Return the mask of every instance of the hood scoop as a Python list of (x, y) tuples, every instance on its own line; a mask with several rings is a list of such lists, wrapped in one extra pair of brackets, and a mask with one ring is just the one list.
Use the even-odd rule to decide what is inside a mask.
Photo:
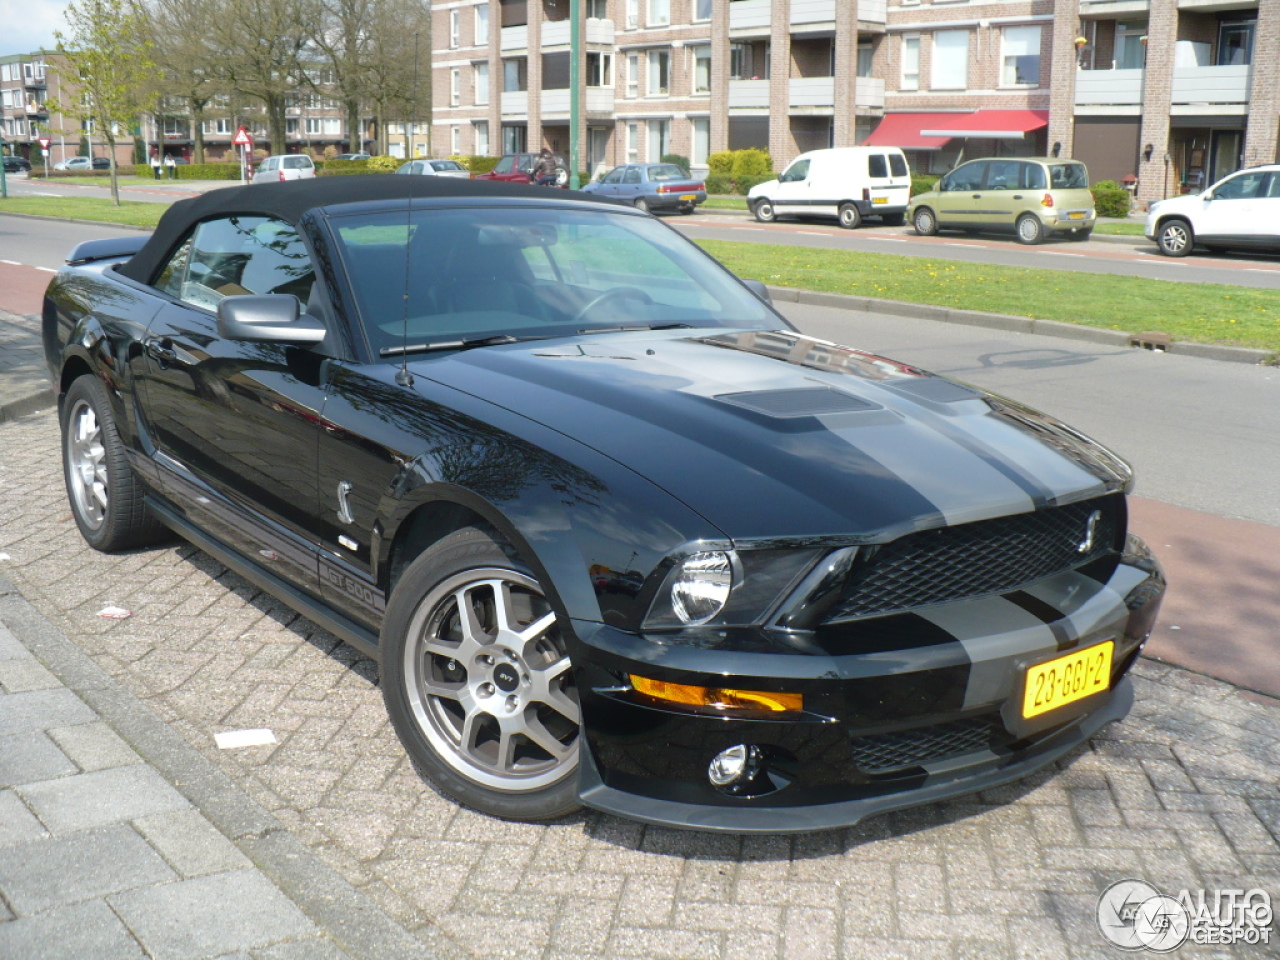
[(716, 400), (766, 416), (781, 419), (790, 419), (872, 411), (883, 409), (880, 405), (829, 387), (781, 389), (717, 395)]

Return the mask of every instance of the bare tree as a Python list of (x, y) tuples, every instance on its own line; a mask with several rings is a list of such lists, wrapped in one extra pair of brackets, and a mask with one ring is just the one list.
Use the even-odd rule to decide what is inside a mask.
[(156, 98), (147, 80), (156, 68), (150, 57), (150, 45), (143, 36), (134, 12), (121, 0), (81, 0), (70, 4), (65, 13), (70, 33), (55, 32), (58, 51), (67, 61), (66, 85), (61, 88), (62, 102), (51, 104), (49, 109), (94, 126), (107, 143), (112, 197), (115, 204), (120, 205), (115, 147), (119, 136), (127, 136), (141, 114), (151, 110)]
[(207, 111), (215, 96), (222, 91), (217, 75), (217, 52), (211, 43), (207, 27), (209, 20), (220, 15), (217, 0), (135, 0), (135, 13), (140, 27), (150, 46), (152, 57), (159, 69), (152, 79), (152, 85), (159, 96), (182, 100), (192, 122), (193, 160), (197, 163), (204, 163), (203, 125)]
[(370, 22), (369, 34), (372, 48), (377, 54), (370, 59), (368, 70), (369, 101), (373, 104), (382, 153), (388, 152), (387, 126), (392, 120), (414, 122), (430, 117), (431, 64), (430, 12), (427, 0), (377, 0)]
[(333, 91), (344, 107), (348, 131), (348, 150), (356, 152), (363, 150), (362, 123), (362, 103), (368, 93), (368, 66), (374, 54), (370, 32), (371, 21), (377, 0), (320, 0), (321, 17), (312, 40), (326, 68), (332, 71)]

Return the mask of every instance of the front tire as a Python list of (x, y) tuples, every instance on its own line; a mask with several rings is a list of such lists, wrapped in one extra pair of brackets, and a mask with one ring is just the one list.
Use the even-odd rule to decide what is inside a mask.
[(443, 539), (418, 557), (404, 572), (389, 602), (381, 638), (382, 693), (393, 725), (417, 769), (446, 796), (489, 815), (511, 820), (538, 821), (563, 817), (578, 809), (577, 782), (581, 718), (562, 626), (531, 571), (490, 528), (469, 526)]
[(755, 218), (758, 222), (767, 223), (774, 222), (777, 218), (776, 211), (771, 201), (767, 198), (762, 198), (753, 205), (752, 211)]
[(106, 389), (96, 377), (85, 374), (74, 381), (64, 397), (62, 412), (62, 438), (64, 478), (73, 517), (84, 539), (97, 550), (111, 552), (151, 544), (166, 539), (166, 530), (154, 517), (144, 503), (145, 492), (128, 463), (125, 449), (113, 417)]
[(918, 235), (923, 236), (935, 236), (938, 232), (938, 223), (934, 213), (929, 207), (920, 207), (915, 212), (913, 218), (913, 225)]
[(1025, 214), (1016, 221), (1015, 228), (1018, 241), (1026, 245), (1037, 245), (1044, 239), (1044, 229), (1040, 220), (1032, 214)]
[(1194, 233), (1189, 222), (1179, 218), (1173, 218), (1160, 225), (1157, 235), (1157, 243), (1162, 254), (1172, 257), (1184, 257), (1191, 253), (1194, 246)]
[(855, 229), (861, 224), (862, 218), (858, 208), (853, 203), (842, 203), (838, 209), (838, 222), (839, 226), (845, 229)]

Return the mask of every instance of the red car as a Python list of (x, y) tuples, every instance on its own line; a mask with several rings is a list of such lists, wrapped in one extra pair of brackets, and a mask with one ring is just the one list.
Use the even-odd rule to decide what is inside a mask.
[[(492, 172), (474, 175), (473, 179), (526, 183), (531, 182), (531, 175), (540, 155), (536, 153), (517, 153), (502, 156)], [(567, 188), (569, 180), (568, 166), (564, 155), (553, 154), (556, 164), (556, 187)]]

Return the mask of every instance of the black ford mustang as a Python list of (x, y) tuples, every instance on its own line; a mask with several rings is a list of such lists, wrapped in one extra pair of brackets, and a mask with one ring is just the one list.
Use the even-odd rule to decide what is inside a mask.
[(447, 795), (495, 816), (543, 820), (586, 805), (649, 822), (744, 832), (788, 832), (850, 824), (872, 813), (978, 790), (1039, 769), (1130, 708), (1129, 670), (1151, 630), (1165, 586), (1156, 561), (1126, 527), (1127, 465), (1066, 425), (1002, 398), (867, 353), (802, 336), (771, 308), (762, 287), (742, 283), (657, 219), (582, 196), (437, 178), (351, 177), (234, 188), (174, 204), (150, 239), (83, 243), (47, 291), (43, 335), (59, 393), (67, 486), (76, 522), (91, 545), (106, 551), (149, 543), (172, 529), (379, 661), (388, 713), (416, 766)]

